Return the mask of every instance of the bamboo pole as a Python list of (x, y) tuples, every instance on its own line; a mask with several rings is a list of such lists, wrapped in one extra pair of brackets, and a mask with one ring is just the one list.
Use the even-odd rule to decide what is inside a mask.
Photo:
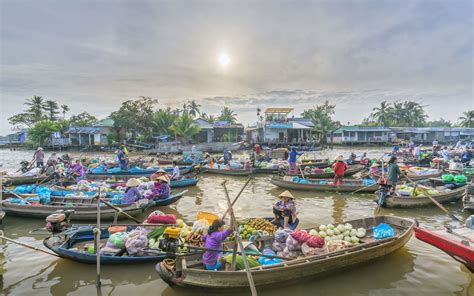
[(57, 257), (61, 257), (60, 256), (54, 253), (44, 250), (38, 248), (21, 242), (5, 237), (3, 231), (0, 231), (0, 239), (3, 239), (7, 241), (24, 247), (50, 255)]
[[(234, 205), (237, 201), (243, 191), (251, 180), (253, 178), (249, 177), (246, 182), (233, 201), (232, 200), (231, 206), (235, 206)], [(228, 208), (221, 218), (222, 220), (225, 219), (225, 218), (227, 214), (230, 210), (230, 208)]]
[[(95, 247), (94, 249), (96, 257), (96, 269), (97, 273), (96, 280), (96, 287), (99, 288), (101, 287), (100, 272), (100, 239), (101, 233), (100, 228), (101, 230), (100, 219), (100, 202), (98, 199), (97, 206), (97, 225), (95, 231), (94, 229), (95, 235)], [(98, 195), (100, 198), (101, 188), (99, 185)]]

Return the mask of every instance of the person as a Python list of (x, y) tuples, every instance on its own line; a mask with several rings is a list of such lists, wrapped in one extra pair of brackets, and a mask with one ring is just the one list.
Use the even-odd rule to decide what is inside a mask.
[(289, 174), (296, 174), (297, 172), (297, 165), (296, 167), (297, 156), (304, 154), (301, 152), (297, 152), (296, 148), (294, 147), (292, 147), (289, 156)]
[(150, 176), (150, 180), (155, 181), (156, 181), (158, 177), (163, 176), (167, 178), (169, 183), (170, 179), (170, 177), (165, 170), (161, 169), (159, 169), (159, 170)]
[[(209, 249), (216, 249), (220, 250), (223, 249), (223, 242), (229, 235), (233, 233), (234, 226), (232, 222), (229, 228), (227, 229), (224, 228), (225, 224), (223, 220), (218, 219), (214, 220), (208, 230), (208, 233), (203, 236), (202, 239), (204, 242), (204, 248)], [(211, 251), (205, 251), (203, 255), (202, 260), (204, 267), (208, 270), (218, 270), (222, 269), (225, 265), (225, 259), (222, 255), (222, 253)]]
[(438, 142), (436, 139), (432, 141), (432, 146), (433, 150), (436, 150), (438, 146)]
[(128, 169), (128, 164), (127, 157), (124, 151), (123, 150), (120, 150), (116, 151), (117, 158), (120, 166), (120, 169), (123, 171), (127, 171)]
[(42, 147), (38, 147), (33, 156), (34, 161), (36, 161), (36, 166), (39, 167), (43, 167), (44, 165), (44, 160), (45, 154)]
[(469, 164), (473, 156), (471, 149), (467, 148), (465, 148), (465, 150), (461, 158), (461, 162), (464, 164)]
[(342, 185), (343, 183), (343, 179), (344, 175), (348, 168), (348, 166), (344, 161), (342, 154), (335, 159), (336, 163), (333, 166), (334, 174), (335, 172), (334, 183), (336, 185)]
[(270, 152), (267, 151), (265, 154), (265, 158), (264, 158), (266, 162), (270, 162), (271, 161)]
[(377, 163), (373, 163), (370, 167), (370, 169), (368, 175), (369, 176), (373, 178), (378, 178), (380, 177), (379, 170), (379, 165)]
[(417, 151), (417, 158), (419, 163), (421, 164), (424, 159), (423, 144), (420, 144), (418, 148), (420, 148)]
[(280, 200), (273, 206), (274, 220), (272, 220), (272, 223), (278, 226), (286, 229), (290, 228), (295, 229), (299, 222), (299, 221), (296, 215), (296, 205), (294, 200), (294, 196), (287, 190), (279, 195)]
[(458, 140), (455, 146), (456, 149), (458, 149), (462, 147), (462, 141), (460, 140)]
[(120, 150), (124, 152), (123, 153), (127, 156), (128, 156), (129, 152), (127, 147), (123, 144), (120, 146)]
[(138, 188), (139, 184), (140, 186), (140, 182), (137, 178), (132, 178), (127, 181), (124, 195), (122, 198), (122, 203), (125, 204), (129, 204), (137, 201), (142, 198), (142, 197)]
[(204, 157), (204, 163), (206, 164), (210, 164), (211, 158), (210, 154), (207, 152), (205, 152)]
[(232, 151), (229, 150), (228, 153), (228, 160), (229, 162), (232, 161), (233, 157)]
[(349, 159), (346, 161), (350, 164), (354, 164), (355, 161), (357, 157), (355, 153), (353, 152), (351, 152)]
[(412, 156), (413, 154), (413, 152), (415, 147), (415, 143), (412, 141), (411, 140), (408, 146), (409, 150), (409, 152)]
[(389, 161), (388, 163), (387, 176), (387, 185), (388, 185), (390, 189), (389, 194), (391, 195), (395, 193), (397, 183), (398, 183), (399, 176), (401, 175), (401, 171), (397, 163), (396, 164), (397, 158), (394, 156), (392, 156)]
[(369, 159), (367, 156), (367, 154), (365, 151), (360, 158), (359, 162), (361, 166), (362, 165), (366, 165), (368, 163)]
[(418, 156), (421, 150), (422, 144), (420, 144), (414, 148), (413, 155), (415, 159), (418, 159)]
[(176, 180), (180, 178), (180, 170), (178, 165), (176, 161), (173, 161), (173, 172), (170, 179), (172, 180)]
[(155, 190), (153, 190), (153, 196), (154, 198), (159, 197), (159, 199), (167, 199), (170, 195), (170, 187), (168, 179), (164, 176), (161, 176), (157, 178), (155, 184)]
[(445, 162), (448, 162), (450, 157), (448, 148), (445, 146), (444, 148), (443, 146), (443, 150), (440, 153), (441, 156)]
[(79, 179), (83, 177), (84, 173), (84, 169), (79, 159), (78, 158), (75, 162), (75, 164), (70, 165), (71, 175), (77, 179)]
[(261, 151), (262, 151), (260, 145), (259, 144), (255, 144), (255, 153), (258, 155), (260, 155)]
[(229, 161), (229, 150), (228, 152), (227, 148), (224, 148), (223, 156), (224, 160), (224, 165), (228, 165)]
[(397, 155), (400, 150), (400, 148), (398, 144), (396, 143), (395, 143), (392, 148), (392, 153), (393, 155)]

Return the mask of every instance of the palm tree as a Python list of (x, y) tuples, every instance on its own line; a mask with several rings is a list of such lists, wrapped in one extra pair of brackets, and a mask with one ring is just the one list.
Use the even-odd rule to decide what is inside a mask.
[(226, 106), (221, 110), (221, 115), (217, 118), (221, 121), (226, 121), (230, 123), (231, 124), (235, 124), (237, 120), (236, 115), (233, 110)]
[(404, 124), (410, 127), (423, 126), (426, 124), (426, 119), (429, 117), (425, 114), (424, 107), (423, 106), (416, 102), (410, 101), (406, 101), (403, 103), (404, 113)]
[(60, 106), (61, 110), (62, 110), (63, 118), (63, 119), (65, 118), (65, 114), (69, 111), (70, 111), (70, 108), (66, 105), (64, 104)]
[(206, 121), (210, 123), (214, 123), (216, 121), (216, 117), (213, 115), (208, 115), (207, 113), (203, 112), (201, 114), (201, 118)]
[(171, 108), (168, 107), (167, 109), (160, 109), (153, 114), (153, 120), (152, 122), (156, 131), (161, 134), (169, 134), (171, 131), (170, 127), (173, 125), (177, 117), (177, 115), (172, 112)]
[(370, 116), (376, 123), (377, 124), (383, 126), (388, 126), (390, 125), (391, 113), (391, 108), (392, 110), (391, 104), (386, 102), (387, 101), (382, 101), (379, 107), (377, 107), (373, 108), (373, 112)]
[(187, 103), (189, 104), (187, 105), (189, 112), (189, 114), (195, 118), (197, 115), (201, 115), (201, 113), (199, 107), (201, 107), (201, 105), (197, 104), (194, 99)]
[(171, 125), (170, 130), (174, 132), (180, 138), (185, 142), (189, 142), (195, 134), (199, 133), (200, 129), (199, 125), (195, 124), (194, 121), (193, 117), (186, 111), (184, 111), (180, 117), (177, 117), (173, 125)]
[(470, 110), (470, 111), (463, 112), (463, 115), (465, 115), (460, 117), (457, 119), (461, 120), (460, 125), (461, 127), (465, 127), (469, 128), (474, 127), (474, 110)]
[(59, 107), (56, 101), (48, 100), (45, 103), (45, 110), (47, 111), (49, 120), (53, 121), (57, 120), (57, 116), (59, 113)]
[(30, 107), (26, 110), (31, 116), (34, 122), (38, 122), (44, 119), (45, 119), (44, 111), (46, 111), (46, 104), (42, 97), (38, 96), (34, 96), (33, 98), (27, 100), (25, 104), (26, 105)]

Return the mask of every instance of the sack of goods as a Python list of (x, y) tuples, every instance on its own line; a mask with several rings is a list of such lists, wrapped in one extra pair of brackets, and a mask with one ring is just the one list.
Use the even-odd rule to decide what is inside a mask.
[(460, 171), (461, 173), (464, 169), (464, 167), (462, 163), (450, 162), (449, 166), (449, 170), (456, 171)]

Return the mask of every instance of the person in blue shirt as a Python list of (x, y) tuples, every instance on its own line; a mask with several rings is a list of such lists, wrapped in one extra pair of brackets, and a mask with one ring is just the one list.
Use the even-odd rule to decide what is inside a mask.
[(472, 150), (467, 148), (466, 148), (461, 158), (461, 162), (465, 164), (469, 164), (473, 156)]
[(123, 171), (127, 171), (128, 169), (128, 162), (127, 157), (124, 151), (123, 150), (119, 150), (115, 153), (117, 154), (117, 158), (119, 162), (120, 168)]
[(300, 152), (297, 152), (297, 151), (295, 147), (292, 147), (289, 156), (289, 174), (293, 174), (297, 173), (296, 160), (298, 155), (302, 155), (304, 153)]
[(229, 162), (229, 156), (227, 148), (224, 148), (223, 154), (225, 155), (223, 155), (224, 159), (224, 163), (226, 166)]

